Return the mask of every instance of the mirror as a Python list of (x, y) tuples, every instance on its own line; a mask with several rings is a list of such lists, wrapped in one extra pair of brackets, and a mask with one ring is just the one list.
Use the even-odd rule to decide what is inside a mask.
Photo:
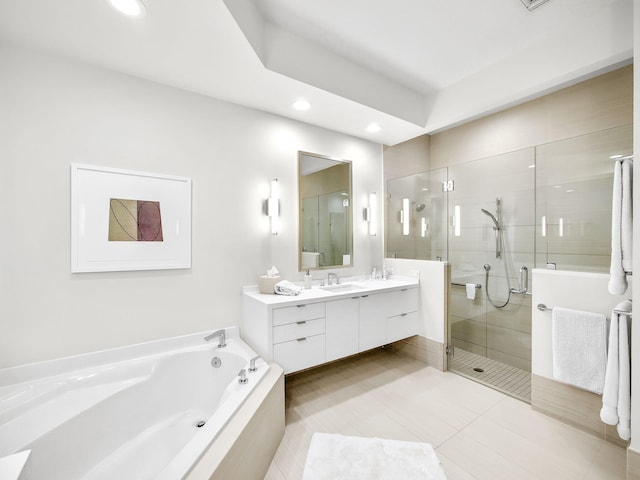
[(352, 197), (351, 162), (332, 159), (318, 154), (299, 152), (298, 157), (299, 213), (299, 271), (352, 266)]

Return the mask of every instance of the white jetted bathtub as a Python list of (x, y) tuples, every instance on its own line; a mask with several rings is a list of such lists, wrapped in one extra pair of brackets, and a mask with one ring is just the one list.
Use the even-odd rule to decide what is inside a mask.
[[(238, 328), (226, 328), (226, 347), (218, 348), (218, 338), (208, 342), (203, 339), (208, 332), (41, 363), (0, 370), (0, 459), (27, 450), (31, 450), (19, 480), (128, 479), (151, 479), (174, 480), (184, 478), (219, 435), (234, 414), (250, 396), (270, 369), (239, 337)], [(241, 370), (246, 376), (246, 382), (239, 383)], [(248, 371), (253, 358), (257, 371)]]

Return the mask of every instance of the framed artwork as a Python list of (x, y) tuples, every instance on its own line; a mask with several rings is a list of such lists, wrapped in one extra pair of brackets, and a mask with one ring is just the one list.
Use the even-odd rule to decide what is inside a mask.
[(79, 164), (71, 164), (71, 273), (139, 270), (182, 269), (191, 267), (191, 179), (187, 178)]

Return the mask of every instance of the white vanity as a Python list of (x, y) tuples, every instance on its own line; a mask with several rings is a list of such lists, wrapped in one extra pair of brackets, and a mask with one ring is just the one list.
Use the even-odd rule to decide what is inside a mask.
[(242, 336), (262, 358), (279, 363), (287, 374), (318, 365), (387, 344), (418, 334), (418, 278), (394, 276), (388, 280), (344, 281), (340, 284), (304, 290), (300, 295), (290, 296), (260, 294), (257, 286), (243, 287), (243, 318), (241, 326)]

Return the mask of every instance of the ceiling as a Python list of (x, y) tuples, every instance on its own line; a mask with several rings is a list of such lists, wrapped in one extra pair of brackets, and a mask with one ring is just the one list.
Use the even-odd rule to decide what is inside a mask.
[[(144, 0), (148, 14), (136, 20), (117, 14), (105, 0), (0, 0), (0, 41), (35, 48), (138, 77), (280, 115), (390, 145), (424, 134), (436, 132), (514, 105), (631, 62), (633, 54), (632, 0), (550, 0), (531, 12), (518, 0), (401, 0), (327, 0), (313, 2), (300, 0)], [(313, 107), (304, 113), (291, 109), (292, 102), (305, 97)], [(364, 130), (372, 122), (383, 128), (375, 134)]]

